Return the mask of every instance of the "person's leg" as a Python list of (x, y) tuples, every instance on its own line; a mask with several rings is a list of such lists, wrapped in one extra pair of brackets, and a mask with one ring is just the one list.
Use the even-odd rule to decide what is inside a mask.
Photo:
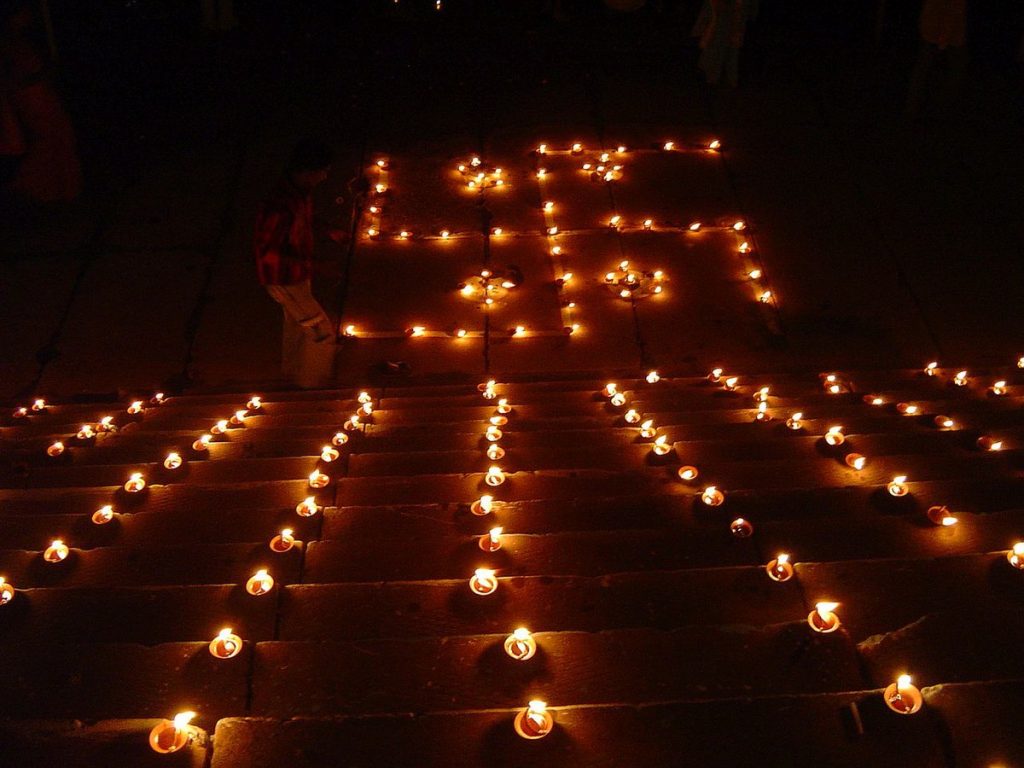
[[(280, 303), (289, 320), (285, 323), (284, 344), (291, 344), (292, 354), (296, 363), (295, 378), (300, 386), (309, 388), (327, 386), (332, 378), (335, 348), (335, 335), (333, 326), (325, 312), (312, 294), (310, 283), (306, 281), (295, 285), (281, 286), (267, 286), (268, 293)], [(283, 361), (293, 359), (283, 355)]]

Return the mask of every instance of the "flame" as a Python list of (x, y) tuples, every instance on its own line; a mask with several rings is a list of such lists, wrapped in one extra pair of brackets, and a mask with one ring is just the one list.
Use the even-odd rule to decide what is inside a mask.
[(175, 729), (182, 729), (189, 725), (192, 720), (197, 716), (197, 713), (193, 711), (185, 711), (175, 714), (172, 721)]
[(503, 532), (503, 527), (498, 526), (490, 529), (489, 534), (490, 539), (492, 543), (498, 543)]
[(718, 150), (721, 146), (721, 142), (717, 139), (713, 139), (708, 145), (709, 150)]
[(912, 677), (906, 674), (903, 674), (898, 677), (897, 682), (897, 689), (900, 690), (906, 689), (910, 687), (912, 682)]
[(828, 622), (830, 617), (835, 609), (840, 605), (836, 602), (817, 602), (815, 605), (815, 609), (819, 616), (823, 621)]
[(700, 222), (693, 222), (688, 227), (690, 231), (695, 232), (699, 231), (702, 226)]
[(675, 145), (673, 141), (668, 141), (664, 143), (663, 148), (666, 151), (672, 151), (675, 147)]

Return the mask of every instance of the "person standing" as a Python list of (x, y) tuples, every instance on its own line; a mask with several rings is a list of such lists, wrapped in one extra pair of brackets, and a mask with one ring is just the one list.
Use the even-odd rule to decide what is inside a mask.
[(302, 388), (320, 388), (328, 386), (332, 379), (336, 339), (334, 326), (312, 291), (313, 256), (314, 244), (312, 191), (326, 179), (333, 158), (330, 148), (317, 140), (304, 140), (293, 148), (284, 176), (258, 209), (254, 246), (258, 278), (272, 299), (281, 306), (283, 314), (282, 351), (282, 372)]

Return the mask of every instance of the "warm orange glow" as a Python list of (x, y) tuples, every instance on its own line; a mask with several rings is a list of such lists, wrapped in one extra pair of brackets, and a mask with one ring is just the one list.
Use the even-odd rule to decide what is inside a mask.
[(866, 457), (857, 453), (849, 453), (845, 459), (845, 463), (850, 467), (858, 471), (862, 470), (866, 464)]
[(210, 432), (214, 435), (222, 435), (226, 433), (228, 429), (228, 420), (224, 419), (218, 421), (211, 427)]
[(280, 553), (288, 551), (293, 548), (295, 542), (293, 529), (287, 528), (283, 528), (280, 533), (272, 538), (269, 544), (270, 549), (275, 552)]
[(470, 581), (470, 588), (475, 594), (483, 596), (489, 595), (495, 592), (498, 587), (498, 581), (495, 570), (482, 568), (476, 570)]
[(55, 539), (51, 543), (43, 552), (43, 557), (46, 562), (53, 563), (58, 563), (66, 559), (69, 553), (69, 549), (63, 541), (59, 539)]
[(767, 564), (765, 569), (767, 574), (773, 581), (784, 582), (792, 578), (794, 571), (792, 564), (789, 561), (789, 555), (785, 553), (780, 553), (776, 557)]
[(521, 737), (532, 740), (542, 738), (550, 733), (554, 725), (553, 717), (548, 710), (545, 702), (538, 700), (532, 700), (525, 709), (519, 711), (514, 721), (514, 729)]
[(308, 496), (296, 506), (296, 513), (304, 517), (309, 517), (315, 515), (320, 509), (320, 507), (313, 496)]
[(1006, 380), (999, 380), (994, 382), (990, 389), (993, 395), (1001, 396), (1007, 394), (1007, 384)]
[(911, 416), (917, 415), (920, 409), (917, 405), (906, 403), (898, 403), (896, 407), (898, 412), (904, 415)]
[(229, 659), (239, 654), (243, 645), (243, 641), (238, 635), (234, 634), (231, 628), (223, 628), (211, 642), (208, 647), (210, 652), (215, 658), (222, 659)]
[(680, 466), (677, 472), (679, 478), (685, 482), (689, 482), (695, 479), (699, 476), (699, 471), (695, 466), (689, 465)]
[(954, 376), (953, 383), (957, 386), (966, 386), (968, 383), (968, 372), (965, 370), (961, 370)]
[(332, 445), (339, 447), (347, 443), (349, 439), (348, 435), (340, 431), (335, 433), (331, 439)]
[(170, 452), (165, 458), (163, 465), (166, 469), (173, 470), (180, 468), (184, 462), (181, 456), (176, 452)]
[(923, 698), (918, 688), (913, 685), (909, 675), (903, 674), (898, 677), (896, 682), (889, 685), (883, 693), (883, 697), (888, 707), (899, 714), (908, 715), (913, 714), (920, 710), (923, 703)]
[(845, 441), (845, 437), (842, 426), (830, 426), (824, 436), (824, 439), (828, 445), (834, 447), (842, 445)]
[(162, 754), (173, 753), (189, 745), (203, 735), (202, 730), (190, 724), (191, 720), (196, 716), (196, 712), (189, 711), (176, 714), (173, 720), (163, 720), (155, 726), (149, 733), (148, 742), (152, 750)]
[(144, 410), (144, 405), (142, 400), (138, 400), (130, 403), (126, 410), (129, 415), (137, 415)]
[(724, 494), (715, 486), (707, 486), (702, 493), (701, 498), (702, 502), (709, 506), (720, 506), (724, 501)]
[(938, 361), (932, 361), (927, 364), (924, 369), (924, 373), (929, 376), (933, 376), (937, 374), (938, 370)]
[(519, 627), (512, 632), (506, 639), (504, 643), (505, 652), (512, 658), (518, 661), (525, 661), (531, 658), (535, 655), (537, 649), (537, 645), (530, 631), (524, 627)]
[(141, 472), (136, 472), (131, 474), (123, 486), (124, 490), (129, 493), (135, 493), (140, 492), (146, 488), (146, 482)]
[(485, 481), (487, 485), (496, 487), (504, 483), (506, 479), (505, 473), (498, 466), (494, 465), (489, 468), (485, 476)]
[(803, 412), (794, 412), (786, 421), (786, 426), (790, 429), (795, 431), (803, 428)]
[(673, 450), (673, 446), (668, 441), (667, 436), (663, 435), (657, 437), (652, 446), (653, 452), (658, 456), (665, 456)]
[(895, 497), (901, 497), (907, 495), (909, 489), (906, 483), (908, 477), (904, 475), (900, 475), (894, 477), (887, 486), (888, 493)]
[(483, 495), (477, 500), (471, 503), (471, 511), (474, 515), (483, 516), (491, 513), (493, 509), (493, 496), (489, 495)]
[(732, 534), (738, 538), (746, 538), (752, 535), (754, 529), (752, 523), (743, 518), (735, 518), (730, 525), (730, 530)]
[(246, 581), (246, 589), (248, 593), (254, 596), (260, 596), (266, 594), (272, 590), (275, 583), (273, 577), (269, 574), (267, 569), (259, 569)]
[(835, 602), (818, 602), (815, 606), (815, 610), (810, 613), (807, 620), (813, 630), (820, 633), (828, 633), (836, 631), (839, 627), (841, 623), (838, 616), (834, 612), (839, 604)]
[(1008, 562), (1015, 568), (1024, 570), (1024, 541), (1020, 541), (1015, 543), (1007, 553)]
[(46, 450), (47, 455), (51, 457), (57, 457), (63, 454), (65, 450), (65, 446), (63, 442), (59, 440), (57, 440), (50, 445)]
[(114, 514), (113, 509), (111, 505), (105, 505), (95, 510), (91, 517), (92, 522), (97, 525), (103, 525), (112, 521)]
[(6, 605), (12, 601), (16, 595), (16, 591), (13, 585), (6, 581), (5, 576), (0, 576), (0, 606)]
[(322, 472), (318, 469), (315, 469), (309, 476), (308, 483), (311, 488), (321, 489), (327, 486), (330, 482), (330, 476)]
[(957, 517), (951, 513), (945, 505), (939, 506), (932, 506), (928, 508), (927, 515), (930, 521), (935, 525), (948, 527), (955, 525), (959, 522)]
[(47, 405), (45, 399), (40, 398), (34, 400), (31, 406), (31, 410), (36, 413), (41, 412), (46, 409)]
[(646, 439), (650, 439), (655, 437), (657, 433), (657, 428), (652, 418), (642, 422), (639, 429), (640, 436)]

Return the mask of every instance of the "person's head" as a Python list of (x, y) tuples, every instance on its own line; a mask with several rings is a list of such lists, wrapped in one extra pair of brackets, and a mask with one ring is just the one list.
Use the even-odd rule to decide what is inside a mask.
[(308, 192), (326, 179), (333, 159), (333, 153), (329, 146), (321, 141), (314, 139), (304, 139), (294, 146), (286, 170), (287, 175), (296, 186)]

